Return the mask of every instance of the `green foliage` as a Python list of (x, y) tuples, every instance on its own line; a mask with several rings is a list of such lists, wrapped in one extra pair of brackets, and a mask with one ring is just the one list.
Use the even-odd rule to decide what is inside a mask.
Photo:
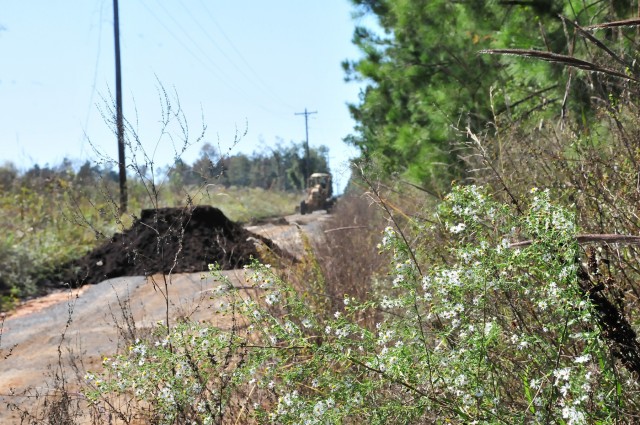
[(191, 196), (195, 204), (205, 204), (214, 206), (222, 210), (224, 214), (232, 220), (245, 223), (265, 218), (278, 217), (292, 214), (300, 201), (300, 195), (296, 193), (247, 187), (225, 187), (218, 185), (211, 185), (204, 190), (195, 187)]
[[(5, 176), (1, 183), (5, 189), (0, 192), (0, 226), (5, 231), (0, 243), (0, 310), (4, 311), (12, 307), (18, 300), (39, 294), (42, 289), (38, 284), (55, 276), (58, 267), (81, 256), (117, 232), (125, 230), (134, 220), (133, 214), (120, 216), (117, 206), (117, 177), (111, 170), (85, 163), (77, 171), (66, 161), (58, 167), (34, 167), (21, 174), (10, 165), (0, 167), (0, 177)], [(141, 209), (170, 206), (184, 206), (186, 202), (214, 206), (221, 209), (231, 220), (243, 222), (293, 213), (299, 201), (299, 194), (253, 188), (224, 187), (216, 185), (198, 186), (184, 186), (170, 177), (168, 183), (156, 186), (157, 198), (151, 197), (139, 178), (128, 178), (129, 204), (131, 213), (139, 216)]]
[[(245, 328), (247, 333), (225, 332), (193, 324), (178, 325), (174, 330), (159, 329), (166, 338), (158, 342), (138, 341), (126, 354), (104, 362), (105, 373), (86, 375), (90, 385), (84, 392), (97, 406), (116, 395), (136, 398), (150, 404), (149, 410), (170, 421), (187, 412), (203, 412), (199, 419), (206, 424), (227, 407), (225, 417), (238, 421), (251, 417), (261, 423), (567, 423), (615, 423), (638, 404), (635, 378), (614, 362), (598, 324), (598, 314), (587, 293), (578, 285), (579, 254), (573, 213), (550, 202), (550, 192), (533, 190), (527, 211), (520, 215), (513, 207), (496, 202), (475, 186), (456, 187), (440, 206), (432, 227), (419, 226), (420, 238), (447, 238), (446, 255), (435, 261), (406, 242), (406, 233), (387, 228), (379, 248), (392, 254), (388, 279), (365, 301), (346, 295), (332, 316), (309, 309), (309, 300), (267, 265), (255, 264), (250, 268), (248, 280), (259, 296), (251, 297), (214, 271), (219, 281), (215, 305)], [(217, 387), (221, 376), (229, 378), (228, 392), (203, 390)], [(368, 327), (361, 318), (382, 312), (376, 325)], [(511, 242), (528, 238), (532, 243), (514, 248)], [(211, 404), (222, 407), (214, 412), (199, 407)], [(242, 407), (235, 410), (228, 408), (235, 399)], [(215, 369), (233, 364), (233, 371)]]
[[(346, 139), (359, 148), (364, 156), (380, 162), (388, 173), (402, 173), (418, 183), (446, 189), (451, 180), (465, 174), (452, 149), (461, 135), (456, 130), (468, 127), (473, 131), (481, 131), (501, 113), (514, 120), (546, 118), (562, 109), (572, 111), (576, 120), (591, 114), (593, 103), (589, 91), (599, 92), (610, 83), (581, 72), (572, 72), (570, 85), (566, 85), (569, 74), (563, 67), (546, 63), (478, 54), (484, 48), (522, 48), (580, 56), (593, 56), (594, 48), (577, 40), (571, 21), (584, 25), (630, 17), (632, 12), (627, 2), (612, 2), (605, 4), (597, 0), (564, 2), (558, 0), (522, 2), (421, 0), (417, 1), (385, 0), (353, 0), (360, 13), (374, 15), (380, 30), (357, 27), (353, 41), (363, 54), (363, 58), (343, 64), (347, 78), (367, 83), (358, 103), (349, 106), (356, 123), (356, 133)], [(634, 69), (636, 35), (631, 32), (611, 33), (605, 36), (615, 43), (614, 51), (626, 61), (630, 70)], [(600, 55), (601, 63), (611, 62), (611, 57)], [(568, 19), (565, 23), (558, 15), (565, 15)], [(570, 97), (564, 101), (566, 88)]]
[[(11, 190), (0, 193), (0, 225), (4, 230), (4, 236), (0, 245), (0, 260), (2, 264), (0, 271), (0, 292), (4, 295), (11, 294), (18, 299), (35, 295), (38, 291), (36, 283), (40, 280), (53, 274), (57, 265), (82, 255), (95, 244), (95, 232), (112, 233), (116, 228), (102, 219), (99, 211), (86, 208), (81, 219), (95, 221), (95, 226), (92, 230), (77, 224), (78, 216), (74, 215), (75, 209), (71, 207), (75, 201), (69, 191), (73, 182), (56, 176), (46, 181), (37, 181), (33, 175), (23, 177), (22, 182), (13, 181)], [(7, 307), (1, 302), (0, 309)]]
[[(368, 82), (368, 86), (362, 94), (360, 105), (351, 105), (351, 113), (358, 123), (358, 133), (349, 140), (362, 149), (365, 155), (380, 153), (388, 171), (402, 169), (419, 181), (424, 181), (433, 171), (433, 163), (450, 163), (449, 148), (450, 129), (461, 117), (464, 122), (470, 119), (480, 125), (489, 120), (488, 87), (496, 81), (496, 71), (487, 58), (476, 55), (476, 51), (489, 44), (491, 29), (482, 24), (494, 18), (491, 8), (475, 10), (480, 16), (471, 15), (466, 3), (442, 1), (421, 1), (417, 2), (391, 1), (376, 2), (375, 8), (367, 1), (354, 1), (358, 5), (383, 11), (384, 15), (377, 16), (385, 35), (381, 36), (359, 27), (353, 41), (366, 55), (358, 61), (343, 64), (349, 76)], [(436, 172), (436, 177), (442, 180), (451, 175), (447, 169)], [(476, 118), (466, 117), (471, 110)]]
[[(246, 155), (241, 153), (222, 156), (211, 144), (205, 144), (202, 149), (200, 157), (191, 165), (179, 160), (167, 171), (170, 181), (174, 186), (187, 185), (199, 185), (209, 183), (220, 184), (226, 186), (261, 188), (267, 190), (290, 191), (298, 191), (304, 189), (304, 151), (302, 143), (297, 144), (291, 143), (288, 147), (278, 143), (276, 147), (261, 153), (255, 152), (251, 155)], [(328, 149), (324, 146), (317, 148), (310, 148), (310, 169), (314, 172), (328, 172)]]
[(160, 323), (156, 330), (153, 341), (136, 340), (129, 348), (127, 353), (103, 360), (104, 375), (88, 372), (84, 377), (86, 384), (85, 396), (89, 402), (95, 405), (102, 401), (106, 393), (129, 398), (126, 402), (150, 406), (142, 415), (148, 422), (160, 424), (191, 423), (211, 424), (219, 422), (227, 407), (229, 395), (236, 384), (237, 376), (231, 373), (236, 365), (232, 363), (230, 347), (238, 348), (240, 342), (231, 335), (212, 328), (196, 324), (181, 323), (170, 329)]

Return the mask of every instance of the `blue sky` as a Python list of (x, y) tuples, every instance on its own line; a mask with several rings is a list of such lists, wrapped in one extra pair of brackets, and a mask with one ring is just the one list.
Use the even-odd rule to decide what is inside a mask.
[[(159, 165), (169, 163), (174, 155), (171, 138), (166, 135), (160, 139), (162, 109), (158, 94), (159, 82), (170, 94), (177, 93), (194, 141), (204, 123), (208, 127), (204, 140), (225, 150), (232, 146), (236, 131), (247, 133), (231, 151), (249, 153), (273, 147), (280, 137), (285, 143), (305, 140), (304, 118), (295, 114), (306, 110), (318, 112), (309, 118), (310, 146), (329, 146), (331, 167), (338, 178), (346, 175), (348, 159), (357, 153), (341, 141), (354, 128), (346, 104), (357, 101), (359, 87), (353, 83), (345, 83), (340, 61), (360, 57), (351, 40), (355, 22), (352, 17), (353, 8), (348, 0), (224, 0), (120, 0), (120, 24), (124, 109), (125, 117), (136, 124), (145, 148)], [(34, 164), (58, 164), (65, 157), (80, 162), (97, 158), (91, 145), (108, 156), (117, 157), (117, 144), (112, 131), (101, 116), (100, 105), (114, 93), (113, 0), (22, 1), (0, 0), (0, 130), (1, 162), (10, 161), (23, 169)], [(191, 147), (183, 157), (189, 163), (198, 156), (202, 143)], [(174, 138), (179, 135), (174, 126), (169, 132)]]

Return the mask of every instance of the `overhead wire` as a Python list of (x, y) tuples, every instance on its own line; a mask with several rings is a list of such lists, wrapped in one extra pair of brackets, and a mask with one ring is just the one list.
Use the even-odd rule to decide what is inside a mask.
[[(196, 25), (214, 46), (227, 60), (238, 72), (242, 74), (248, 82), (254, 85), (255, 87), (271, 97), (273, 97), (273, 94), (265, 90), (265, 88), (258, 83), (258, 84), (244, 71), (243, 67), (238, 66), (234, 60), (229, 56), (215, 40), (211, 35), (200, 23), (190, 10), (185, 4), (181, 2), (181, 5)], [(278, 102), (281, 101), (277, 98)]]
[[(162, 3), (161, 1), (157, 4), (171, 20), (176, 27), (184, 34), (191, 44), (191, 45), (195, 47), (203, 57), (209, 58), (209, 56), (200, 46), (197, 41), (193, 39), (188, 31), (184, 29), (180, 23), (175, 19), (174, 15), (170, 13)], [(231, 79), (229, 75), (221, 68), (214, 62), (210, 63), (226, 78)], [(171, 34), (174, 36), (176, 34)]]
[(101, 0), (99, 9), (98, 32), (98, 40), (94, 65), (93, 80), (91, 87), (91, 93), (89, 99), (89, 104), (85, 118), (83, 128), (84, 135), (82, 136), (80, 155), (83, 155), (85, 142), (87, 138), (86, 134), (88, 129), (88, 124), (94, 104), (94, 98), (96, 90), (96, 85), (101, 53), (102, 26), (103, 22), (103, 15), (105, 0)]
[[(200, 0), (202, 7), (211, 21), (225, 39), (229, 45), (244, 64), (245, 66), (253, 75), (255, 79), (266, 91), (283, 105), (292, 110), (296, 108), (285, 101), (266, 83), (254, 69), (244, 56), (227, 35), (206, 5), (204, 1)], [(207, 37), (215, 43), (207, 32)], [(225, 54), (227, 58), (229, 57)]]
[(200, 29), (219, 52), (232, 64), (235, 69), (244, 74), (244, 71), (239, 67), (233, 61), (226, 53), (215, 41), (211, 35), (205, 30), (197, 19), (193, 15), (193, 14), (185, 4), (181, 2), (181, 6), (184, 8), (187, 13)]
[[(220, 78), (224, 77), (224, 73), (223, 73), (218, 69), (214, 70), (210, 68), (208, 64), (203, 61), (200, 56), (196, 55), (190, 48), (187, 44), (182, 41), (153, 11), (143, 0), (139, 0), (142, 5), (150, 14), (165, 30), (168, 34), (184, 48), (186, 52), (190, 54), (194, 58), (211, 73), (216, 74), (216, 77)], [(215, 65), (214, 68), (218, 68)]]
[[(184, 48), (186, 52), (199, 62), (203, 67), (213, 74), (226, 85), (264, 111), (277, 116), (282, 116), (267, 107), (260, 102), (256, 102), (241, 86), (235, 83), (231, 77), (227, 74), (217, 65), (212, 61), (210, 57), (191, 36), (164, 6), (161, 2), (157, 3), (164, 12), (172, 20), (174, 25), (182, 32), (189, 41), (200, 53), (200, 55), (194, 53), (192, 49), (165, 24), (143, 0), (139, 1), (157, 22), (166, 30), (168, 34)], [(209, 64), (202, 59), (203, 57), (208, 59)]]

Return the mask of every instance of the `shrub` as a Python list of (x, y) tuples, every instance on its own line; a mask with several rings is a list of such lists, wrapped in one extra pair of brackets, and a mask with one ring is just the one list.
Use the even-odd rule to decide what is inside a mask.
[[(234, 318), (234, 329), (228, 333), (194, 324), (181, 324), (167, 333), (165, 339), (154, 343), (138, 341), (127, 354), (105, 363), (105, 373), (87, 375), (92, 387), (86, 393), (95, 403), (111, 394), (126, 394), (150, 405), (165, 418), (175, 418), (182, 413), (204, 411), (201, 422), (234, 420), (248, 415), (258, 422), (285, 423), (414, 423), (418, 422), (493, 423), (613, 423), (626, 411), (636, 409), (637, 383), (630, 373), (618, 364), (606, 345), (609, 335), (602, 331), (601, 315), (578, 278), (580, 264), (574, 213), (551, 203), (549, 192), (534, 190), (526, 214), (519, 214), (514, 207), (496, 202), (474, 186), (455, 188), (440, 206), (435, 217), (439, 224), (418, 229), (424, 238), (445, 232), (453, 236), (446, 248), (450, 255), (427, 265), (422, 261), (429, 256), (408, 245), (405, 233), (387, 227), (379, 247), (393, 258), (388, 277), (366, 301), (345, 295), (342, 308), (332, 316), (315, 313), (305, 298), (268, 265), (254, 264), (249, 270), (249, 281), (261, 295), (252, 298), (232, 286), (221, 274), (216, 274), (221, 284), (217, 289), (218, 305)], [(369, 327), (362, 318), (382, 311), (381, 320)], [(512, 245), (523, 237), (532, 243)], [(227, 385), (220, 387), (220, 379), (227, 379)]]
[(199, 423), (204, 424), (219, 423), (228, 407), (229, 399), (237, 379), (233, 372), (238, 366), (241, 341), (232, 334), (194, 323), (181, 322), (170, 329), (160, 323), (150, 340), (135, 340), (126, 353), (103, 359), (104, 375), (88, 372), (84, 377), (86, 382), (85, 393), (87, 400), (95, 406), (103, 403), (112, 408), (119, 404), (126, 407), (117, 409), (119, 418), (128, 422), (134, 417), (158, 424), (189, 423)]

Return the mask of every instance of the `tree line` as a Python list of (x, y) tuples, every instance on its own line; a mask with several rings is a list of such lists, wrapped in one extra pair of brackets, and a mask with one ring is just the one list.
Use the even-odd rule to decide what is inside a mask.
[(189, 185), (207, 183), (221, 184), (226, 187), (232, 186), (243, 187), (256, 187), (268, 190), (297, 191), (304, 188), (305, 175), (314, 172), (329, 172), (328, 159), (329, 149), (325, 146), (309, 149), (309, 164), (306, 163), (303, 143), (292, 143), (288, 145), (278, 144), (265, 150), (248, 155), (241, 153), (230, 155), (224, 155), (208, 142), (201, 149), (199, 158), (190, 165), (180, 160), (175, 163), (168, 174), (172, 183)]
[[(260, 152), (225, 154), (208, 142), (203, 145), (197, 159), (190, 163), (181, 159), (161, 169), (158, 175), (161, 179), (166, 179), (171, 186), (176, 187), (207, 184), (218, 184), (228, 187), (249, 187), (283, 191), (298, 191), (304, 189), (304, 172), (329, 172), (328, 159), (329, 149), (325, 146), (309, 149), (309, 165), (305, 163), (304, 144), (291, 142), (289, 145), (279, 143)], [(14, 164), (8, 162), (0, 166), (0, 188), (5, 191), (19, 186), (38, 187), (57, 181), (73, 182), (80, 185), (93, 185), (99, 180), (118, 184), (118, 173), (115, 164), (106, 162), (96, 163), (86, 161), (79, 165), (66, 158), (60, 164), (40, 166), (36, 164), (24, 171), (19, 170)], [(150, 166), (138, 166), (137, 171), (145, 175), (130, 175), (130, 179), (149, 177)]]

